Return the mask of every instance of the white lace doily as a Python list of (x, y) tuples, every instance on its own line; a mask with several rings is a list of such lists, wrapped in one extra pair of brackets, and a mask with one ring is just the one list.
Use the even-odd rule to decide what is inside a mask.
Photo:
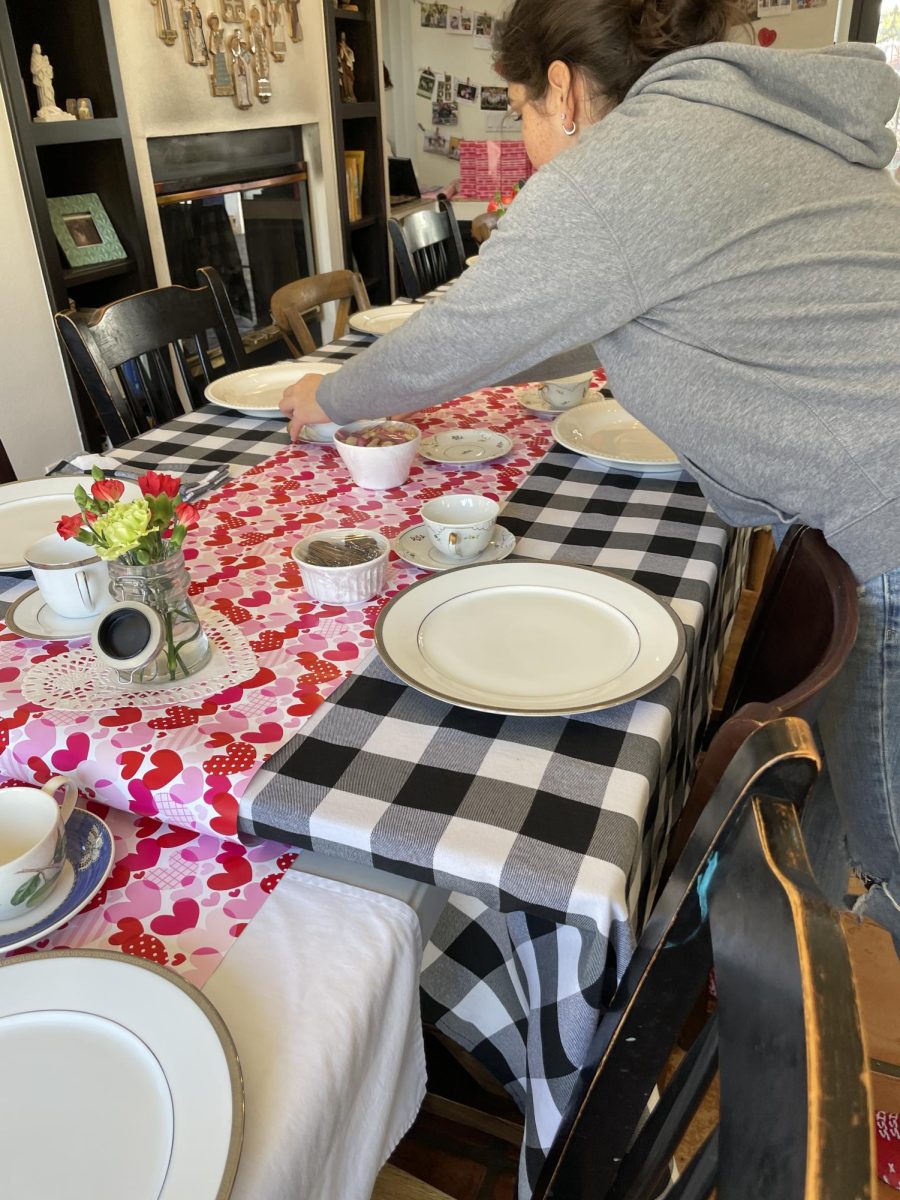
[(106, 704), (144, 708), (156, 708), (202, 701), (229, 687), (238, 685), (252, 678), (258, 670), (257, 659), (246, 638), (222, 615), (208, 609), (197, 609), (212, 650), (211, 659), (201, 671), (186, 679), (159, 684), (127, 685), (120, 682), (113, 669), (100, 667), (90, 646), (81, 646), (32, 666), (23, 680), (23, 694), (26, 700), (51, 710), (73, 711)]

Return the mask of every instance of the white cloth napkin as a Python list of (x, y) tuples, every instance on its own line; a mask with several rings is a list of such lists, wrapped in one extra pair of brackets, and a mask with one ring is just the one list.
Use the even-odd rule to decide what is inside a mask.
[(425, 1068), (420, 1019), (418, 984), (422, 953), (418, 919), (411, 908), (396, 899), (290, 870), (203, 989), (234, 1036), (244, 1074), (246, 1113), (243, 1153), (231, 1200), (369, 1200), (376, 1175), (415, 1118), (425, 1091)]

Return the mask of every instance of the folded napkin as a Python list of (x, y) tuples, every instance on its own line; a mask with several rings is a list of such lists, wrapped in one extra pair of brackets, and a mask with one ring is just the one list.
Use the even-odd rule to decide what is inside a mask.
[[(202, 460), (194, 463), (181, 465), (177, 464), (165, 468), (166, 472), (180, 477), (183, 481), (181, 492), (184, 500), (193, 500), (227, 481), (230, 475), (227, 464), (211, 464)], [(112, 457), (95, 454), (81, 454), (59, 462), (47, 468), (44, 474), (89, 474), (95, 466), (110, 476), (122, 480), (136, 480), (146, 472), (142, 469), (127, 465)]]

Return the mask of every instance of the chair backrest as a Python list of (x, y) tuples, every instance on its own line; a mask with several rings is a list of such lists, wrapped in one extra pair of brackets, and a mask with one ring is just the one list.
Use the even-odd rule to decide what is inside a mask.
[(403, 293), (410, 299), (417, 299), (429, 291), (457, 277), (464, 269), (465, 257), (460, 231), (451, 202), (441, 198), (438, 212), (423, 209), (406, 217), (402, 225), (395, 218), (388, 221)]
[(1, 441), (0, 443), (0, 484), (10, 483), (15, 481), (17, 477)]
[(347, 270), (337, 270), (294, 281), (280, 288), (273, 294), (270, 304), (272, 319), (278, 326), (293, 356), (297, 358), (313, 352), (317, 348), (303, 315), (328, 302), (339, 301), (333, 335), (336, 340), (346, 333), (352, 300), (358, 311), (370, 308), (370, 301), (362, 278), (358, 273)]
[[(796, 717), (762, 723), (751, 722), (660, 899), (594, 1039), (582, 1087), (572, 1101), (534, 1193), (536, 1200), (641, 1200), (660, 1195), (674, 1150), (698, 1107), (718, 1064), (721, 1090), (719, 1125), (666, 1196), (703, 1200), (716, 1188), (721, 1200), (848, 1200), (866, 1197), (873, 1178), (867, 1073), (850, 962), (839, 915), (815, 889), (795, 813), (815, 779), (820, 761), (808, 725)], [(646, 1107), (687, 1015), (704, 988), (714, 967), (718, 1006), (642, 1125)]]
[(714, 734), (700, 762), (683, 809), (671, 837), (661, 880), (666, 881), (731, 757), (736, 744), (753, 723), (793, 714), (812, 722), (828, 686), (844, 665), (857, 636), (858, 604), (855, 579), (845, 561), (827, 545), (819, 530), (798, 526), (788, 533), (766, 576), (761, 595), (743, 643), (723, 708), (726, 720)]
[(489, 238), (497, 226), (499, 219), (496, 213), (486, 212), (476, 216), (471, 223), (471, 235), (473, 239), (479, 246)]
[(855, 642), (858, 622), (857, 585), (850, 568), (816, 529), (800, 526), (790, 529), (767, 574), (758, 603), (739, 654), (722, 712), (726, 719), (748, 704), (765, 704), (771, 714), (798, 715), (813, 721), (828, 684), (838, 674)]
[[(112, 444), (117, 446), (150, 428), (183, 413), (172, 364), (173, 355), (191, 408), (202, 402), (204, 386), (219, 375), (243, 369), (248, 364), (226, 291), (216, 270), (205, 266), (196, 273), (201, 286), (195, 289), (175, 285), (146, 291), (117, 300), (97, 310), (60, 312), (55, 315), (58, 331)], [(216, 349), (222, 360), (220, 365), (212, 365)]]

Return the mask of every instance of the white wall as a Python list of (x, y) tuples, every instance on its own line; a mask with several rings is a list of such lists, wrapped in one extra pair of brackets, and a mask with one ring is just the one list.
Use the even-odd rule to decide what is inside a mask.
[(42, 476), (46, 467), (82, 449), (73, 405), (30, 222), (6, 109), (0, 104), (0, 210), (3, 214), (3, 244), (4, 266), (0, 288), (0, 361), (2, 365), (2, 384), (0, 388), (0, 438), (19, 478)]
[(318, 271), (326, 271), (343, 265), (337, 203), (326, 52), (324, 12), (320, 3), (301, 5), (304, 40), (299, 43), (288, 42), (285, 62), (271, 64), (272, 99), (265, 105), (255, 102), (248, 111), (237, 110), (232, 99), (211, 97), (207, 68), (191, 67), (185, 60), (181, 41), (168, 48), (155, 34), (155, 14), (152, 5), (134, 0), (111, 0), (115, 37), (155, 266), (160, 284), (170, 282), (147, 147), (147, 138), (279, 126), (317, 125), (319, 130), (310, 130), (304, 148), (309, 170), (309, 192)]
[[(436, 72), (445, 72), (478, 85), (504, 86), (493, 70), (493, 57), (490, 51), (475, 48), (473, 38), (421, 26), (419, 4), (404, 0), (381, 0), (385, 58), (395, 86), (387, 97), (398, 154), (412, 158), (420, 186), (442, 186), (459, 176), (459, 163), (446, 157), (425, 153), (422, 148), (423, 135), (420, 124), (430, 131), (433, 127), (430, 101), (415, 95), (420, 68), (429, 67)], [(485, 116), (479, 105), (459, 105), (459, 125), (442, 127), (446, 134), (473, 140), (500, 137), (499, 133), (486, 131)], [(509, 0), (481, 0), (474, 10), (498, 15), (507, 9)], [(520, 139), (519, 124), (507, 122), (502, 135), (504, 140)]]

